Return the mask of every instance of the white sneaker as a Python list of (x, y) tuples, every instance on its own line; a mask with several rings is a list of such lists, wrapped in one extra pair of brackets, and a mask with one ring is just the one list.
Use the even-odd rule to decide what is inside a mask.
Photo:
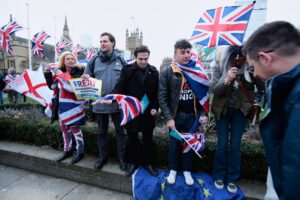
[(169, 176), (167, 178), (167, 182), (170, 184), (174, 184), (176, 180), (177, 171), (171, 170), (170, 171)]
[(185, 183), (190, 186), (194, 184), (194, 181), (192, 177), (190, 172), (188, 171), (184, 171), (183, 174), (185, 179)]

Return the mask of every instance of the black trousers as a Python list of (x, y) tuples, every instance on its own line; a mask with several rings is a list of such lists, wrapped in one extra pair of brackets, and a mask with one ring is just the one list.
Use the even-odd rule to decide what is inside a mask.
[[(142, 156), (142, 160), (141, 160), (144, 165), (152, 165), (152, 154), (153, 156), (152, 144), (153, 130), (150, 131), (142, 132), (142, 150), (143, 148)], [(138, 142), (138, 132), (133, 132), (127, 131), (128, 139), (128, 150), (129, 162), (134, 165), (138, 165), (139, 163), (138, 157), (139, 153)]]
[(110, 115), (114, 124), (115, 128), (117, 143), (117, 147), (118, 157), (119, 161), (120, 159), (125, 160), (125, 143), (126, 137), (124, 131), (124, 130), (120, 125), (121, 122), (120, 113), (102, 114), (98, 114), (97, 112), (96, 116), (96, 120), (98, 125), (98, 137), (97, 139), (99, 151), (99, 159), (107, 159), (108, 157), (108, 135), (109, 115)]

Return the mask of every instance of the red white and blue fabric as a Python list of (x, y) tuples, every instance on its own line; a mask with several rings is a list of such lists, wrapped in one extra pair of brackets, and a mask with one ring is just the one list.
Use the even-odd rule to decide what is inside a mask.
[(57, 56), (61, 55), (61, 54), (64, 50), (65, 48), (71, 45), (71, 41), (70, 43), (69, 41), (65, 39), (62, 39), (56, 44), (55, 49), (56, 55), (59, 55)]
[(43, 58), (44, 58), (43, 52), (44, 44), (45, 40), (50, 37), (45, 31), (41, 31), (41, 32), (35, 34), (32, 40), (32, 53), (35, 55), (37, 55)]
[(219, 45), (232, 45), (239, 46), (242, 44), (247, 25), (253, 9), (254, 3), (249, 5), (241, 6), (236, 6), (220, 7), (213, 9), (208, 10), (203, 13), (196, 25), (193, 31), (192, 35), (190, 39), (191, 42), (199, 44), (203, 46), (211, 47)]
[(143, 109), (141, 102), (136, 98), (132, 96), (123, 95), (119, 94), (110, 94), (101, 98), (95, 102), (95, 105), (98, 101), (105, 100), (116, 100), (119, 106), (121, 115), (121, 126), (125, 125), (127, 122), (135, 118), (140, 114), (142, 113)]
[(8, 75), (6, 75), (4, 79), (5, 83), (8, 84), (9, 84), (9, 83), (14, 81), (16, 77), (10, 74)]
[(50, 70), (52, 73), (54, 75), (57, 69), (58, 63), (49, 63), (48, 66), (50, 66)]
[(13, 21), (4, 26), (0, 29), (0, 44), (6, 52), (10, 54), (10, 55), (14, 55), (14, 53), (10, 45), (9, 36), (18, 31), (23, 29), (24, 28), (17, 23), (18, 22)]
[(179, 131), (179, 134), (183, 137), (185, 141), (183, 145), (183, 153), (186, 153), (193, 148), (193, 150), (199, 153), (201, 151), (205, 148), (205, 138), (204, 134), (200, 133), (180, 133)]
[(91, 60), (92, 57), (97, 53), (95, 49), (91, 48), (87, 50), (87, 54), (85, 59), (88, 61)]
[(75, 57), (78, 57), (78, 53), (83, 52), (84, 51), (84, 47), (80, 46), (82, 45), (77, 44), (73, 49), (73, 51), (72, 52)]
[(59, 110), (58, 114), (60, 122), (64, 125), (70, 126), (73, 125), (83, 125), (85, 122), (85, 117), (84, 102), (86, 101), (78, 101), (74, 93), (73, 92), (72, 88), (68, 81), (71, 78), (69, 74), (65, 73), (61, 73), (55, 77), (56, 79), (53, 86), (52, 87), (54, 90), (54, 94), (52, 100), (52, 102), (48, 107), (45, 112), (48, 116), (52, 116), (52, 110), (54, 107), (56, 102), (56, 98), (59, 98)]
[(200, 61), (198, 58), (197, 54), (194, 54), (193, 56), (192, 54), (192, 58), (187, 64), (183, 65), (177, 64), (178, 67), (183, 74), (189, 85), (191, 89), (195, 95), (203, 109), (207, 112), (209, 111), (209, 78), (206, 72), (202, 66)]

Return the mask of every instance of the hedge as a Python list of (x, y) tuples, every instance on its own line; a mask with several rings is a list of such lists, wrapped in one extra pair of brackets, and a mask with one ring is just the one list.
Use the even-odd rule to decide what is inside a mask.
[[(56, 149), (63, 149), (63, 143), (60, 130), (57, 122), (51, 125), (48, 120), (41, 119), (35, 120), (31, 119), (4, 117), (0, 117), (0, 140), (8, 140), (32, 144), (39, 146), (48, 145)], [(262, 144), (258, 142), (253, 143), (247, 142), (242, 142), (241, 178), (256, 181), (265, 181), (267, 174), (267, 164)], [(168, 136), (159, 134), (154, 136), (154, 150), (155, 164), (161, 168), (167, 168), (168, 160)], [(212, 141), (207, 141), (205, 150), (201, 154), (203, 159), (195, 158), (193, 164), (193, 170), (211, 173), (212, 168), (216, 143)], [(96, 126), (90, 126), (86, 125), (81, 127), (84, 134), (85, 149), (86, 153), (97, 155), (98, 150), (97, 145), (97, 130)], [(109, 128), (109, 149), (111, 150), (110, 154), (112, 158), (116, 158), (116, 141), (113, 135), (113, 129)]]

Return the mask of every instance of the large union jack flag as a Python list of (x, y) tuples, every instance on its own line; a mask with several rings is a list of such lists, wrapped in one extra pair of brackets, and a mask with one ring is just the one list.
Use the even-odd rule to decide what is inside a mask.
[(24, 28), (17, 23), (18, 22), (13, 21), (4, 26), (0, 29), (0, 44), (6, 52), (10, 54), (10, 55), (14, 55), (14, 53), (10, 45), (9, 36), (18, 31), (23, 29)]
[(58, 55), (58, 56), (63, 52), (65, 48), (73, 44), (69, 41), (63, 38), (56, 44), (55, 49), (56, 55)]
[(37, 55), (41, 57), (44, 57), (43, 53), (44, 43), (46, 39), (50, 37), (45, 31), (41, 31), (41, 32), (35, 34), (32, 40), (32, 51), (34, 55)]
[(242, 44), (244, 36), (247, 26), (249, 19), (251, 15), (254, 4), (249, 4), (251, 5), (241, 6), (219, 7), (215, 9), (208, 10), (204, 12), (197, 23), (191, 36), (190, 41), (199, 44), (203, 46), (211, 47), (219, 45), (233, 45), (238, 46)]
[(95, 49), (91, 48), (87, 50), (86, 60), (88, 61), (91, 60), (92, 57), (97, 53)]
[(78, 57), (78, 53), (83, 52), (85, 50), (84, 47), (80, 46), (82, 45), (77, 44), (73, 49), (73, 51), (72, 52), (75, 57)]

